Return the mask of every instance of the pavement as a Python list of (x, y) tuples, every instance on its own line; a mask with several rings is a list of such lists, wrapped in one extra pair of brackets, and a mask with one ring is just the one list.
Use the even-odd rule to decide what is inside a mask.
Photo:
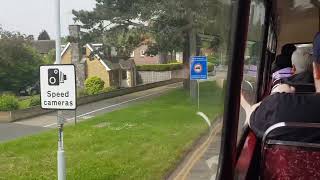
[[(177, 83), (168, 85), (142, 91), (129, 94), (113, 98), (103, 100), (79, 106), (76, 111), (62, 111), (64, 119), (65, 119), (66, 125), (75, 124), (75, 115), (77, 122), (83, 121), (93, 117), (107, 113), (116, 110), (128, 107), (128, 106), (151, 99), (155, 98), (173, 89), (177, 88), (182, 87), (182, 83)], [(31, 118), (20, 120), (16, 122), (12, 123), (0, 123), (0, 142), (12, 140), (21, 137), (38, 133), (52, 129), (57, 127), (57, 112), (54, 112), (38, 116)]]

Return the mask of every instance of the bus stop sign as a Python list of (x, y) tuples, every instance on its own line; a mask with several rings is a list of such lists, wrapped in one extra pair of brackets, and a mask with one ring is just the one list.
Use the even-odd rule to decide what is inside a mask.
[(205, 56), (194, 56), (191, 61), (190, 68), (190, 79), (193, 80), (206, 80), (208, 77), (208, 69), (207, 65), (208, 65), (207, 61), (207, 57)]
[(41, 107), (44, 109), (71, 110), (76, 109), (76, 84), (75, 69), (74, 65), (48, 65), (44, 66), (40, 66), (40, 75)]

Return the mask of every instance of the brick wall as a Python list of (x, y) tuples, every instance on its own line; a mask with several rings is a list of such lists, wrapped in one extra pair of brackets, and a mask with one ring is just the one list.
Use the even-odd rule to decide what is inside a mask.
[(150, 57), (152, 56), (146, 56), (148, 55), (141, 56), (141, 51), (146, 51), (148, 49), (147, 45), (143, 45), (139, 47), (134, 50), (134, 56), (133, 58), (136, 65), (151, 64), (159, 64), (160, 60), (159, 56), (158, 55), (156, 56)]

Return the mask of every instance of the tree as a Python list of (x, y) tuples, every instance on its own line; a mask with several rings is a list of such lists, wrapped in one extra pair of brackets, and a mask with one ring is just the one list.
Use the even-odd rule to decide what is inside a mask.
[(40, 32), (39, 37), (38, 35), (38, 40), (50, 40), (50, 37), (46, 30), (42, 30), (44, 31)]
[(19, 89), (25, 86), (34, 84), (35, 82), (39, 80), (39, 72), (38, 74), (39, 65), (43, 63), (41, 56), (30, 46), (28, 41), (25, 36), (18, 33), (13, 33), (0, 29), (0, 78), (1, 90), (8, 91), (18, 92)]
[[(109, 37), (106, 39), (121, 39), (127, 35), (124, 32), (132, 30), (138, 31), (153, 40), (149, 46), (147, 53), (155, 55), (159, 53), (164, 54), (170, 52), (183, 50), (184, 54), (184, 60), (185, 68), (189, 68), (189, 62), (190, 56), (195, 55), (196, 49), (196, 33), (203, 33), (220, 36), (224, 36), (219, 42), (226, 45), (223, 41), (227, 41), (227, 37), (231, 28), (226, 28), (226, 23), (230, 23), (229, 18), (229, 12), (225, 11), (226, 7), (230, 6), (229, 0), (225, 1), (215, 0), (162, 0), (97, 0), (96, 7), (93, 11), (87, 11), (81, 10), (72, 12), (75, 16), (74, 20), (82, 23), (84, 28), (89, 30), (89, 33), (100, 36)], [(134, 45), (129, 42), (125, 42), (128, 43), (130, 48)], [(221, 26), (215, 22), (222, 22)], [(118, 44), (117, 48), (122, 47)], [(214, 33), (212, 29), (216, 30)]]

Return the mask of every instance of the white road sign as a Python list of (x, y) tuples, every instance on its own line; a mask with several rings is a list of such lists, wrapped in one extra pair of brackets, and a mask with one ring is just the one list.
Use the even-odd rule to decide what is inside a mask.
[(40, 80), (41, 102), (41, 107), (44, 109), (73, 110), (76, 109), (76, 84), (75, 69), (74, 65), (48, 65), (46, 66), (40, 66)]

